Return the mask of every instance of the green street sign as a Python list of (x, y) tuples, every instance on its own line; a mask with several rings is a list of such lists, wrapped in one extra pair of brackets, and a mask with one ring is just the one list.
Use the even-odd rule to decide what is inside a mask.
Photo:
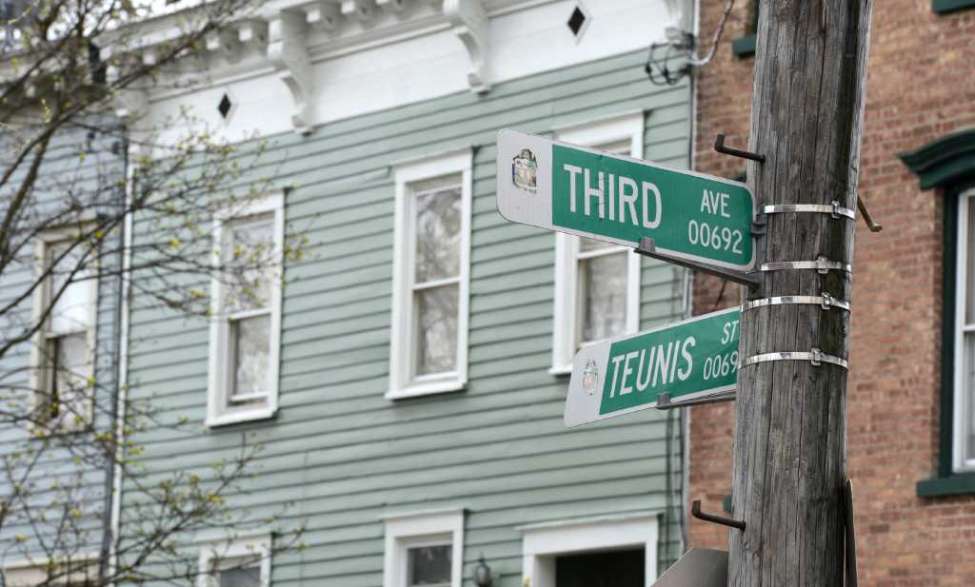
[(644, 237), (652, 238), (655, 251), (675, 259), (740, 271), (750, 270), (756, 264), (751, 228), (754, 217), (754, 196), (745, 184), (688, 171), (672, 169), (631, 158), (579, 147), (509, 130), (501, 130), (497, 142), (497, 195), (499, 212), (508, 220), (637, 248)]
[(732, 308), (641, 333), (583, 346), (574, 359), (564, 416), (565, 424), (570, 427), (655, 407), (663, 394), (667, 394), (670, 404), (675, 405), (705, 397), (733, 392), (736, 385), (741, 309)]

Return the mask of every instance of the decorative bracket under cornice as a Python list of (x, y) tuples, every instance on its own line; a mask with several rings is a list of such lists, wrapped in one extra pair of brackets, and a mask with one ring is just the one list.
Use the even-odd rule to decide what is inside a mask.
[(311, 97), (313, 89), (313, 75), (307, 48), (305, 14), (282, 11), (269, 17), (267, 55), (279, 77), (285, 84), (291, 96), (292, 104), (291, 120), (294, 130), (302, 134), (309, 134), (312, 130), (313, 118)]
[(487, 77), (487, 69), (486, 56), (488, 52), (488, 17), (481, 0), (444, 0), (443, 12), (452, 26), (453, 31), (463, 43), (469, 55), (471, 66), (468, 76), (468, 82), (471, 90), (477, 93), (485, 93), (491, 88)]

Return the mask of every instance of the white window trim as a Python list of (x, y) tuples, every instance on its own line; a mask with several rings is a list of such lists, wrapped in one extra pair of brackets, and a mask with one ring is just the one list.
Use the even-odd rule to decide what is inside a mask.
[(970, 276), (967, 275), (968, 249), (972, 239), (968, 232), (968, 219), (969, 209), (975, 196), (975, 190), (968, 190), (959, 196), (958, 206), (956, 272), (955, 284), (956, 292), (955, 298), (954, 351), (953, 414), (953, 448), (952, 453), (953, 471), (958, 472), (969, 472), (975, 470), (975, 455), (966, 455), (966, 435), (968, 426), (966, 415), (970, 413), (969, 394), (965, 387), (965, 367), (964, 344), (967, 283)]
[[(395, 211), (393, 285), (389, 387), (385, 397), (389, 399), (400, 399), (461, 390), (467, 385), (471, 221), (472, 199), (472, 150), (467, 149), (417, 161), (395, 165)], [(461, 205), (460, 278), (458, 286), (458, 309), (456, 369), (450, 372), (417, 378), (412, 376), (414, 346), (413, 317), (413, 300), (409, 272), (414, 264), (412, 197), (411, 184), (454, 174), (461, 174)]]
[[(580, 239), (575, 236), (557, 232), (555, 236), (556, 242), (556, 255), (554, 281), (554, 296), (552, 364), (549, 372), (554, 375), (571, 374), (573, 358), (576, 354), (578, 299), (576, 284), (578, 277), (578, 265), (577, 261)], [(630, 157), (643, 159), (644, 116), (642, 112), (636, 112), (584, 126), (561, 130), (555, 134), (558, 140), (583, 146), (591, 146), (630, 140)], [(640, 321), (640, 282), (642, 259), (637, 253), (629, 252), (627, 256), (627, 288), (625, 333), (637, 333)], [(617, 247), (604, 252), (616, 252), (626, 247)]]
[(263, 534), (229, 540), (213, 541), (201, 548), (199, 559), (197, 587), (216, 587), (216, 582), (212, 574), (211, 563), (215, 558), (226, 559), (260, 556), (260, 587), (269, 587), (271, 575), (271, 552), (272, 538), (270, 534)]
[[(30, 375), (29, 382), (31, 394), (29, 407), (33, 412), (39, 408), (37, 391), (47, 386), (43, 372), (48, 368), (44, 355), (47, 328), (42, 325), (33, 336), (30, 351)], [(41, 276), (47, 269), (48, 249), (64, 241), (79, 239), (78, 227), (49, 230), (41, 234), (35, 244), (35, 276)], [(96, 347), (98, 331), (97, 317), (99, 302), (99, 267), (97, 255), (91, 259), (91, 269), (97, 276), (91, 280), (90, 286), (92, 290), (90, 314), (90, 327), (87, 333), (86, 340), (88, 347), (88, 363), (93, 377), (95, 373)], [(80, 424), (64, 423), (58, 426), (33, 426), (35, 433), (53, 434), (77, 432), (84, 430), (94, 422), (94, 398), (92, 389), (86, 405), (86, 412)], [(50, 292), (50, 274), (44, 282), (34, 289), (32, 301), (32, 324), (38, 324), (48, 303)], [(80, 246), (86, 246), (83, 242)]]
[(645, 555), (645, 586), (650, 587), (657, 578), (658, 517), (652, 513), (633, 516), (612, 516), (526, 526), (517, 528), (523, 533), (523, 584), (535, 587), (555, 587), (556, 556), (610, 549), (643, 546)]
[(275, 254), (279, 261), (279, 273), (271, 284), (269, 350), (269, 379), (271, 384), (266, 405), (252, 409), (227, 411), (226, 403), (230, 374), (226, 366), (230, 363), (227, 322), (222, 315), (223, 285), (216, 272), (211, 282), (210, 299), (211, 307), (208, 380), (208, 393), (206, 426), (213, 427), (269, 418), (277, 412), (279, 389), (281, 316), (283, 269), (284, 217), (284, 193), (276, 193), (244, 204), (221, 210), (215, 216), (213, 224), (213, 240), (212, 263), (215, 268), (220, 266), (224, 224), (237, 218), (269, 213), (274, 213), (274, 237), (277, 248)]
[(449, 536), (452, 547), (451, 558), (451, 587), (461, 587), (463, 579), (464, 511), (460, 507), (442, 510), (422, 511), (384, 516), (385, 526), (385, 539), (383, 587), (405, 587), (407, 579), (406, 574), (406, 551), (408, 547), (427, 543), (429, 537)]

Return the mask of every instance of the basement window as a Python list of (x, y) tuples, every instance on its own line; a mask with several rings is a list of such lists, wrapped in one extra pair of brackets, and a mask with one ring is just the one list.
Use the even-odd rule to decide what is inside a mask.
[(384, 587), (462, 587), (464, 511), (459, 509), (434, 512), (421, 512), (385, 517)]
[(257, 537), (237, 540), (229, 542), (216, 542), (203, 547), (200, 554), (198, 587), (268, 587), (270, 583), (271, 561), (271, 536), (265, 535)]

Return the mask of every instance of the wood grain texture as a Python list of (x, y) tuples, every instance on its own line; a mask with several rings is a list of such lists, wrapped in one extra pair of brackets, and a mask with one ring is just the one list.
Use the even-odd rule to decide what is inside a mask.
[[(814, 366), (807, 362), (784, 361), (745, 367), (739, 375), (733, 481), (734, 516), (748, 523), (745, 532), (731, 530), (729, 586), (843, 585), (843, 536), (841, 490), (846, 478), (846, 370), (832, 365)], [(837, 199), (843, 206), (855, 209), (871, 0), (781, 0), (762, 12), (759, 27), (750, 149), (768, 156), (764, 164), (749, 163), (748, 178), (761, 204), (809, 203), (827, 204)], [(849, 313), (812, 306), (771, 306), (747, 312), (742, 321), (741, 355), (746, 358), (763, 352), (820, 350), (841, 357), (848, 357)], [(822, 257), (851, 264), (853, 257), (853, 221), (821, 214), (774, 214), (768, 218), (765, 261), (810, 261)], [(765, 273), (763, 296), (819, 295), (823, 292), (848, 301), (852, 293), (852, 277), (844, 272), (786, 271)]]

